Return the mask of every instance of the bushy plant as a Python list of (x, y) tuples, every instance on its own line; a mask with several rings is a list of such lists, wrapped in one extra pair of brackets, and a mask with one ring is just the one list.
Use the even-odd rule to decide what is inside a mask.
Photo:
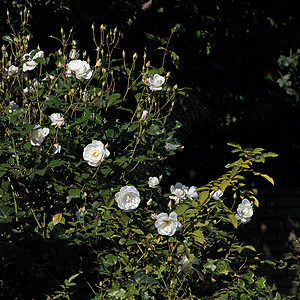
[[(245, 245), (237, 239), (235, 228), (250, 221), (258, 201), (247, 184), (247, 174), (262, 176), (273, 184), (273, 178), (256, 171), (256, 165), (276, 155), (261, 148), (242, 148), (237, 144), (229, 143), (239, 160), (227, 165), (225, 174), (201, 187), (188, 187), (178, 182), (166, 190), (162, 184), (171, 171), (163, 161), (183, 148), (175, 137), (180, 124), (169, 118), (178, 95), (184, 95), (184, 90), (171, 81), (170, 73), (164, 69), (164, 62), (169, 52), (166, 48), (162, 66), (153, 67), (144, 52), (141, 59), (136, 53), (129, 56), (118, 48), (119, 35), (117, 29), (111, 30), (102, 25), (93, 29), (95, 52), (90, 56), (76, 48), (76, 42), (62, 30), (60, 39), (54, 38), (61, 46), (55, 53), (45, 53), (40, 49), (29, 49), (30, 36), (26, 32), (28, 13), (26, 9), (22, 15), (22, 30), (2, 37), (5, 43), (2, 47), (0, 100), (1, 138), (0, 190), (1, 272), (0, 282), (2, 298), (27, 299), (31, 298), (64, 299), (281, 299), (279, 294), (274, 295), (275, 288), (267, 284), (265, 278), (255, 275), (261, 261), (252, 245)], [(139, 63), (141, 70), (135, 68)]]

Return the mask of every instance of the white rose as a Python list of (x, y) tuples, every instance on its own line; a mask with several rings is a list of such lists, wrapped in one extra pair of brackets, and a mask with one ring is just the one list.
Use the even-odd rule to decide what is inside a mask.
[(26, 96), (28, 94), (31, 93), (29, 94), (33, 93), (33, 89), (31, 85), (28, 89), (28, 87), (24, 88), (24, 89), (23, 91)]
[(188, 187), (184, 185), (180, 184), (182, 183), (177, 182), (176, 184), (171, 186), (170, 190), (171, 192), (174, 196), (169, 196), (169, 198), (175, 201), (175, 204), (177, 204), (181, 202), (185, 199), (186, 199), (187, 195)]
[(8, 76), (12, 76), (16, 74), (18, 72), (19, 68), (13, 65), (11, 65), (8, 69), (4, 69), (7, 71)]
[(15, 101), (10, 101), (9, 112), (10, 113), (11, 113), (15, 110), (19, 108), (19, 107), (16, 103)]
[(244, 224), (250, 221), (252, 216), (253, 216), (253, 209), (251, 204), (249, 200), (248, 199), (244, 199), (238, 206), (237, 210), (237, 214), (235, 216), (237, 220), (242, 220), (240, 221)]
[(89, 64), (85, 61), (77, 60), (73, 60), (67, 64), (66, 76), (69, 77), (71, 77), (73, 73), (75, 75), (77, 79), (90, 79), (92, 76), (93, 72), (91, 69)]
[(52, 123), (51, 124), (51, 125), (55, 125), (55, 126), (59, 127), (65, 124), (65, 120), (64, 119), (60, 114), (61, 113), (54, 113), (49, 116), (49, 117)]
[(31, 145), (32, 144), (34, 146), (40, 146), (45, 138), (49, 133), (51, 131), (47, 128), (41, 128), (40, 124), (39, 126), (38, 124), (36, 127), (35, 125), (35, 129), (32, 133)]
[(160, 74), (156, 74), (152, 77), (147, 78), (147, 83), (150, 89), (151, 90), (155, 91), (162, 90), (162, 86), (165, 82), (165, 78), (159, 75)]
[(84, 148), (83, 155), (83, 159), (88, 162), (89, 165), (94, 167), (98, 166), (103, 159), (106, 158), (110, 155), (110, 152), (105, 148), (103, 143), (100, 141), (95, 140), (90, 144), (89, 144)]
[(71, 49), (70, 53), (69, 54), (69, 58), (73, 60), (75, 60), (79, 58), (79, 54), (75, 49)]
[(197, 200), (199, 198), (198, 194), (196, 190), (197, 188), (195, 186), (191, 186), (188, 190), (187, 193), (187, 197), (191, 200), (195, 200), (193, 199)]
[(156, 188), (157, 185), (159, 185), (159, 179), (156, 177), (149, 177), (148, 183), (149, 187), (154, 188)]
[(171, 136), (167, 138), (165, 145), (165, 149), (169, 151), (174, 151), (178, 149), (179, 146), (180, 148), (180, 145), (178, 144), (173, 144), (168, 141), (172, 140), (173, 136)]
[(169, 216), (168, 215), (167, 213), (160, 213), (157, 217), (157, 219), (155, 223), (155, 227), (157, 228), (159, 234), (161, 235), (165, 235), (170, 236), (174, 235), (176, 231), (180, 229), (181, 225), (180, 222), (177, 221), (177, 216), (176, 212), (171, 212)]
[(192, 274), (194, 273), (193, 266), (193, 265), (198, 264), (199, 264), (199, 259), (198, 261), (197, 257), (193, 256), (189, 258), (185, 255), (184, 255), (179, 263), (180, 264), (179, 269), (180, 272), (181, 270), (187, 273)]
[(29, 71), (34, 69), (38, 64), (39, 63), (35, 62), (35, 59), (42, 57), (44, 53), (43, 51), (39, 51), (32, 57), (31, 57), (33, 53), (34, 50), (32, 50), (29, 54), (25, 54), (23, 57), (23, 60), (28, 60), (24, 62), (23, 67), (23, 72)]
[(223, 192), (219, 189), (216, 191), (212, 191), (210, 194), (211, 197), (215, 200), (219, 200), (219, 198), (223, 196)]
[(60, 153), (61, 151), (61, 145), (57, 144), (52, 145), (54, 146), (53, 151), (54, 154)]
[(121, 188), (119, 192), (115, 194), (115, 197), (119, 208), (125, 211), (127, 211), (135, 209), (138, 207), (141, 200), (139, 191), (133, 186), (125, 186)]

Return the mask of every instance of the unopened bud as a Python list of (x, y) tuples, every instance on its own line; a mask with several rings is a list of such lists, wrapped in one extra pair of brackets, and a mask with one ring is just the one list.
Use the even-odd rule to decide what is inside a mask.
[(168, 203), (168, 207), (171, 208), (172, 206), (172, 201), (171, 199)]
[(177, 83), (176, 86), (175, 84), (173, 88), (175, 91), (178, 87)]
[(101, 66), (101, 59), (100, 59), (96, 62), (96, 66), (99, 67)]
[(138, 57), (137, 53), (134, 53), (133, 55), (133, 59), (137, 59), (137, 55)]
[(146, 67), (149, 67), (150, 66), (150, 62), (149, 60), (146, 64)]
[(146, 202), (147, 206), (150, 206), (152, 203), (153, 201), (151, 197), (147, 202), (147, 204)]
[(59, 61), (57, 65), (57, 67), (62, 68), (63, 66), (63, 64)]
[(124, 58), (125, 56), (125, 52), (123, 48), (122, 55)]
[(94, 24), (94, 22), (91, 27), (92, 29), (93, 31), (95, 27)]
[(170, 76), (170, 72), (167, 72), (166, 77), (167, 78), (171, 77)]
[(82, 101), (85, 102), (86, 102), (87, 94), (88, 93), (84, 92), (82, 94)]
[(69, 52), (69, 57), (71, 60), (75, 60), (78, 59), (79, 55), (79, 54), (75, 49), (71, 49), (70, 54)]
[(60, 55), (62, 55), (62, 50), (60, 48), (58, 51), (58, 55), (62, 56)]
[(102, 23), (100, 26), (100, 30), (105, 30), (105, 27)]
[(75, 46), (76, 46), (77, 42), (74, 40), (72, 40), (72, 45)]
[(148, 111), (146, 110), (145, 109), (142, 113), (141, 120), (146, 120), (146, 119), (148, 115)]

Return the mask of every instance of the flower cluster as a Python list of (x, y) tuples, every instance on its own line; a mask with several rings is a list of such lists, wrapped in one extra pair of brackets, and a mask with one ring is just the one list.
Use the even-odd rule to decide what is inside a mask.
[(38, 64), (35, 60), (42, 57), (45, 54), (43, 53), (45, 52), (41, 51), (36, 52), (36, 50), (31, 50), (29, 54), (25, 54), (23, 57), (23, 62), (24, 60), (23, 67), (23, 72), (30, 71), (34, 69), (35, 69)]
[(168, 197), (172, 200), (174, 200), (175, 204), (178, 204), (182, 202), (187, 198), (191, 200), (197, 200), (199, 196), (198, 197), (197, 188), (194, 186), (188, 187), (178, 182), (176, 184), (171, 186), (170, 189), (171, 195)]

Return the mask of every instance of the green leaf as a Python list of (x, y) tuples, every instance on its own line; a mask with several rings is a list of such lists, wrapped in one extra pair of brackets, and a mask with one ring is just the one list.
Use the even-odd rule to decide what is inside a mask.
[(273, 178), (266, 174), (262, 174), (257, 172), (254, 172), (254, 175), (256, 175), (260, 176), (264, 178), (268, 181), (273, 185), (274, 185), (274, 181)]
[(193, 230), (192, 234), (194, 238), (195, 241), (200, 243), (203, 244), (204, 242), (204, 236), (201, 230), (199, 229), (194, 231)]
[(157, 124), (151, 124), (151, 125), (146, 131), (148, 134), (153, 135), (159, 135), (164, 133), (165, 131), (165, 130), (163, 126), (155, 125)]
[(14, 209), (10, 207), (5, 206), (1, 206), (0, 209), (0, 223), (8, 223), (12, 221), (14, 217), (10, 216), (14, 211)]
[(204, 191), (199, 194), (199, 199), (198, 199), (201, 204), (205, 202), (204, 201), (209, 197), (209, 191)]
[(1, 37), (3, 38), (2, 39), (7, 42), (13, 42), (13, 40), (10, 36), (6, 35)]
[(221, 186), (219, 186), (221, 191), (224, 192), (227, 186), (229, 185), (230, 181), (228, 180), (223, 180), (220, 185)]
[(80, 198), (80, 193), (82, 192), (78, 189), (69, 189), (68, 192), (69, 196), (73, 198)]
[(185, 212), (189, 207), (188, 205), (184, 204), (180, 204), (176, 206), (175, 212), (176, 212), (178, 216), (183, 215)]
[(58, 224), (62, 219), (62, 213), (57, 213), (57, 214), (53, 216), (52, 221), (54, 226)]
[(227, 142), (227, 145), (235, 148), (242, 149), (240, 145), (236, 143), (229, 142), (228, 144)]
[(235, 229), (236, 227), (237, 229), (238, 222), (234, 214), (231, 214), (228, 216), (231, 222)]
[(61, 165), (64, 164), (65, 161), (61, 160), (53, 160), (49, 163), (48, 167), (53, 168)]
[(122, 94), (117, 93), (115, 94), (113, 94), (109, 96), (109, 101), (108, 101), (106, 106), (108, 107), (111, 106), (115, 105), (123, 101), (123, 99), (120, 99), (121, 95)]
[(36, 174), (40, 175), (41, 176), (42, 176), (46, 173), (47, 169), (48, 168), (43, 168), (45, 169), (40, 169), (36, 170)]

